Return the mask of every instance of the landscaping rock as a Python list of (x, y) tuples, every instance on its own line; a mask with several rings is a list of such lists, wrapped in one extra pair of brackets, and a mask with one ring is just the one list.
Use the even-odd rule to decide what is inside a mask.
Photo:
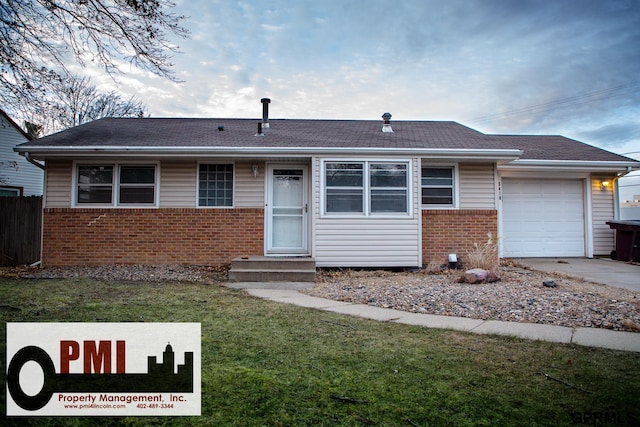
[(460, 283), (468, 283), (472, 284), (479, 283), (493, 283), (501, 280), (498, 274), (491, 270), (486, 270), (478, 268), (474, 268), (476, 269), (467, 270), (460, 280)]
[[(374, 299), (378, 307), (386, 307), (409, 312), (462, 317), (477, 319), (547, 324), (574, 328), (581, 327), (600, 328), (640, 333), (640, 296), (637, 292), (589, 282), (565, 276), (555, 276), (537, 271), (507, 266), (496, 270), (501, 279), (499, 283), (478, 283), (471, 285), (463, 282), (462, 272), (445, 271), (439, 274), (411, 273), (393, 273), (385, 271), (356, 271), (352, 270), (324, 272), (320, 270), (316, 287), (302, 291), (309, 295), (357, 304), (367, 304), (369, 299)], [(557, 284), (555, 290), (544, 286), (542, 282), (553, 279)]]
[(487, 277), (487, 271), (479, 268), (468, 270), (464, 273), (464, 281), (471, 284), (480, 283), (484, 283)]
[(488, 270), (487, 272), (487, 276), (485, 280), (486, 283), (492, 283), (500, 281), (501, 279), (498, 274), (494, 271), (492, 270)]
[[(548, 324), (575, 328), (580, 327), (602, 328), (640, 333), (640, 297), (637, 292), (588, 282), (568, 277), (556, 276), (557, 289), (551, 292), (542, 284), (555, 276), (551, 274), (511, 267), (499, 267), (500, 283), (487, 284), (491, 271), (487, 271), (487, 281), (470, 286), (455, 283), (461, 274), (444, 269), (440, 274), (410, 273), (401, 273), (378, 270), (374, 271), (320, 271), (316, 287), (302, 291), (309, 295), (353, 303), (366, 304), (370, 301), (377, 306), (410, 312), (463, 317), (478, 319)], [(226, 267), (178, 266), (111, 266), (51, 268), (0, 268), (0, 277), (17, 279), (25, 275), (68, 278), (91, 277), (107, 281), (166, 281), (175, 282), (186, 281), (207, 284), (226, 283)], [(25, 309), (0, 304), (0, 311)]]
[(556, 283), (555, 280), (546, 280), (542, 282), (545, 287), (554, 288), (556, 287)]

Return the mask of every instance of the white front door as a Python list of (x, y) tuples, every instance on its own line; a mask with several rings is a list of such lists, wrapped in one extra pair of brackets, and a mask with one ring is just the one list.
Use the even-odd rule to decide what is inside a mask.
[(268, 172), (266, 217), (267, 221), (266, 228), (267, 254), (308, 254), (308, 225), (307, 167), (303, 165), (269, 165)]

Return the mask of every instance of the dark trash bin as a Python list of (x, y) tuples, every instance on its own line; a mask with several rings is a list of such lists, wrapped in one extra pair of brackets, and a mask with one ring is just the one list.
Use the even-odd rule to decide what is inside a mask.
[(621, 261), (627, 261), (640, 262), (640, 221), (630, 220), (625, 221), (610, 221), (606, 222), (610, 227), (612, 229), (616, 230), (616, 245), (615, 256), (611, 255), (614, 258)]

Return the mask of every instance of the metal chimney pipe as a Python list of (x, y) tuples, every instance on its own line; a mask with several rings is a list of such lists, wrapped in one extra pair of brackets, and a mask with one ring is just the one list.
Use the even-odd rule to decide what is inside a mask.
[(387, 133), (393, 133), (392, 126), (391, 128), (390, 120), (392, 116), (389, 112), (387, 112), (382, 115), (383, 123), (383, 125), (382, 132)]
[(261, 101), (263, 108), (262, 125), (264, 129), (268, 129), (269, 127), (269, 103), (272, 101), (268, 98), (262, 98)]

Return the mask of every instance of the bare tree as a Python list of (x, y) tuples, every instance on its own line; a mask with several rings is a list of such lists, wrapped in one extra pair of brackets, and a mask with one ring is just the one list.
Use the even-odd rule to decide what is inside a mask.
[(144, 117), (146, 106), (134, 97), (124, 99), (114, 91), (103, 93), (99, 92), (96, 87), (92, 85), (88, 77), (72, 76), (68, 79), (56, 82), (46, 97), (35, 101), (22, 112), (28, 119), (27, 123), (37, 123), (38, 126), (31, 125), (36, 135), (40, 136), (75, 126), (104, 117)]
[(178, 47), (168, 42), (167, 33), (175, 34), (186, 38), (189, 32), (179, 24), (186, 17), (172, 14), (168, 10), (176, 5), (169, 0), (0, 0), (0, 101), (8, 108), (18, 109), (43, 96), (70, 74), (67, 65), (73, 60), (82, 65), (89, 61), (100, 64), (112, 77), (120, 73), (117, 62), (124, 59), (141, 68), (175, 81), (171, 59)]

